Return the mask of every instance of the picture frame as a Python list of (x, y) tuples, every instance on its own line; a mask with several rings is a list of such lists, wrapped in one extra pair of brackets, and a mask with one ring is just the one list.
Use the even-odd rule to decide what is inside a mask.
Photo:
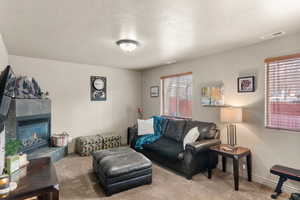
[(159, 93), (160, 91), (159, 86), (154, 86), (150, 87), (150, 97), (152, 98), (159, 97)]
[(224, 96), (224, 84), (222, 83), (216, 83), (214, 84), (210, 84), (205, 86), (201, 88), (201, 105), (204, 106), (223, 106), (225, 105)]
[(91, 101), (106, 101), (107, 99), (107, 78), (102, 76), (91, 76), (90, 79), (90, 97)]
[(255, 92), (255, 77), (253, 76), (246, 76), (244, 77), (238, 77), (237, 81), (238, 93), (244, 93), (251, 92)]

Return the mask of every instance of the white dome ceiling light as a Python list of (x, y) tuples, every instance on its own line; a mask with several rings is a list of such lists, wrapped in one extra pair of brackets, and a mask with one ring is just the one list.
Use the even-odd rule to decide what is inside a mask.
[(122, 40), (118, 40), (116, 43), (121, 49), (122, 50), (125, 52), (133, 52), (138, 47), (139, 43), (137, 41), (129, 39), (120, 39)]

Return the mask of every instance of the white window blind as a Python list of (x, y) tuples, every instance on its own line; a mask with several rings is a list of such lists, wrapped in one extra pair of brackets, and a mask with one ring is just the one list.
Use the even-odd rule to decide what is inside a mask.
[(188, 73), (173, 75), (169, 76), (161, 77), (162, 83), (162, 114), (170, 116), (182, 117), (187, 118), (191, 118), (192, 116), (192, 73), (188, 72)]
[(283, 129), (295, 131), (300, 131), (300, 53), (295, 55), (287, 56), (275, 58), (270, 58), (265, 60), (266, 66), (266, 102), (265, 123), (266, 127), (279, 129)]

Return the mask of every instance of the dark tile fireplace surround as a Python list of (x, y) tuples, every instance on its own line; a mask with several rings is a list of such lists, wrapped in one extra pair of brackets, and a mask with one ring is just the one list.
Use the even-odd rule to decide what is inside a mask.
[(21, 152), (27, 153), (31, 153), (41, 148), (50, 146), (51, 126), (51, 100), (47, 99), (13, 99), (10, 108), (9, 112), (8, 117), (5, 124), (6, 136), (6, 142), (10, 139), (17, 139), (21, 141), (22, 145)]

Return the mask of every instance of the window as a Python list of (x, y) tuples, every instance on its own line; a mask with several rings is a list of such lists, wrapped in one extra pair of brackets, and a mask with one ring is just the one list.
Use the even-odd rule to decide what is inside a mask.
[(269, 58), (265, 60), (266, 66), (266, 102), (265, 123), (266, 127), (279, 129), (283, 129), (295, 131), (300, 131), (300, 54), (295, 54), (297, 55), (286, 56), (275, 58)]
[(190, 118), (192, 117), (192, 74), (193, 73), (189, 72), (188, 73), (173, 75), (169, 76), (161, 77), (162, 89), (162, 114), (166, 115), (179, 117)]

